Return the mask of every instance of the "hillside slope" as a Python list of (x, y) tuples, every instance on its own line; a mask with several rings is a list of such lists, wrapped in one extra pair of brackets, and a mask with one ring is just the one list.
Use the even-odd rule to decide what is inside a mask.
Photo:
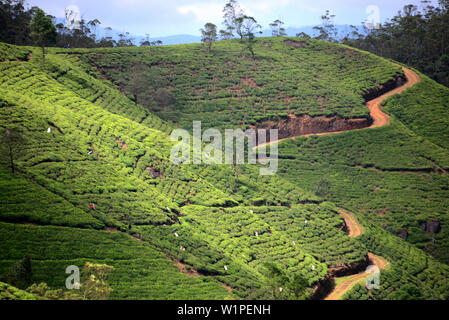
[[(299, 116), (305, 115), (330, 117), (335, 116), (346, 119), (369, 119), (369, 112), (364, 105), (363, 95), (375, 88), (395, 79), (402, 74), (401, 68), (369, 55), (344, 47), (317, 41), (280, 38), (261, 38), (254, 47), (258, 57), (254, 60), (242, 53), (244, 49), (238, 41), (221, 41), (214, 45), (213, 53), (209, 54), (198, 45), (183, 45), (154, 48), (123, 49), (117, 50), (73, 51), (75, 55), (83, 53), (80, 57), (101, 72), (102, 76), (110, 80), (133, 99), (164, 119), (170, 120), (186, 128), (191, 128), (193, 120), (201, 120), (204, 127), (225, 128), (232, 126), (250, 126), (272, 121), (292, 115)], [(172, 102), (161, 106), (157, 94), (162, 90), (168, 90), (173, 96)]]
[[(357, 146), (362, 160), (379, 159), (379, 165), (389, 166), (378, 154), (382, 148), (367, 148), (374, 143), (362, 139), (384, 140), (373, 133), (385, 134), (402, 141), (397, 150), (404, 153), (403, 163), (418, 169), (445, 167), (447, 152), (412, 133), (395, 118), (389, 127), (348, 133), (330, 138), (301, 138), (295, 141), (310, 148), (310, 154), (300, 153), (288, 142), (281, 144), (281, 176), (259, 177), (257, 167), (240, 165), (238, 175), (232, 166), (175, 166), (169, 160), (171, 145), (169, 134), (173, 125), (155, 116), (144, 107), (130, 100), (106, 77), (127, 73), (111, 67), (109, 75), (98, 65), (89, 64), (96, 58), (116, 66), (113, 56), (120, 59), (141, 55), (160, 60), (156, 67), (157, 72), (171, 74), (170, 59), (185, 59), (204, 53), (197, 45), (156, 48), (154, 56), (142, 49), (65, 51), (60, 49), (50, 49), (47, 70), (42, 70), (36, 49), (8, 47), (0, 66), (0, 128), (21, 133), (22, 140), (15, 153), (17, 171), (13, 174), (8, 166), (8, 159), (2, 158), (1, 177), (1, 197), (0, 228), (4, 235), (0, 275), (27, 253), (33, 257), (34, 282), (46, 281), (53, 287), (64, 287), (64, 265), (70, 262), (106, 261), (118, 270), (111, 278), (112, 298), (174, 299), (272, 298), (272, 285), (264, 267), (265, 262), (273, 262), (286, 271), (289, 276), (300, 275), (310, 284), (305, 296), (310, 298), (332, 267), (356, 273), (366, 260), (368, 251), (387, 257), (396, 273), (386, 275), (391, 295), (404, 283), (418, 284), (423, 297), (437, 299), (447, 297), (449, 268), (422, 251), (378, 227), (379, 221), (364, 214), (362, 222), (368, 232), (363, 237), (349, 238), (343, 230), (344, 222), (336, 205), (314, 194), (314, 184), (324, 176), (320, 163), (327, 160), (342, 165), (339, 153), (328, 146), (321, 151), (317, 146), (340, 138), (343, 143), (348, 134), (354, 135), (347, 147)], [(349, 93), (351, 113), (343, 101), (329, 106), (330, 113), (343, 117), (367, 117), (362, 92), (376, 89), (378, 84), (393, 81), (401, 70), (378, 58), (350, 51), (343, 47), (313, 42), (311, 48), (293, 48), (282, 39), (266, 39), (258, 46), (273, 48), (262, 54), (269, 65), (257, 64), (243, 58), (235, 73), (239, 79), (247, 67), (262, 78), (286, 51), (291, 65), (302, 55), (310, 57), (323, 46), (330, 48), (330, 65), (340, 54), (341, 80), (346, 85), (342, 88), (335, 84), (334, 99), (343, 99)], [(362, 213), (356, 202), (364, 202), (364, 195), (359, 195), (345, 205), (345, 199), (331, 195), (327, 198), (356, 213)], [(220, 118), (197, 112), (206, 123), (220, 127)], [(180, 94), (189, 90), (187, 80), (175, 77), (181, 86), (174, 90)], [(374, 71), (360, 73), (358, 67), (371, 61)], [(271, 114), (291, 112), (278, 102)], [(223, 50), (217, 55), (229, 55), (231, 61), (239, 46), (231, 47), (230, 53)], [(240, 120), (224, 112), (231, 125), (240, 126)], [(326, 68), (321, 75), (331, 82), (338, 82)], [(278, 74), (283, 82), (293, 81), (293, 74)], [(264, 97), (270, 104), (278, 101), (275, 94)], [(149, 274), (159, 279), (148, 288)], [(54, 240), (41, 244), (36, 240), (43, 236)], [(346, 82), (352, 72), (359, 77), (357, 81)], [(177, 123), (186, 124), (192, 119), (186, 111), (186, 117)], [(320, 58), (323, 69), (328, 63), (324, 53)], [(353, 188), (343, 177), (342, 189)], [(176, 95), (176, 108), (182, 108), (181, 99)], [(433, 162), (422, 160), (420, 154), (431, 157)], [(54, 244), (53, 254), (43, 249)], [(400, 256), (406, 250), (413, 251), (414, 255)], [(54, 268), (45, 261), (59, 261)], [(326, 97), (326, 87), (317, 93)], [(187, 75), (180, 65), (176, 72)], [(416, 270), (410, 268), (411, 263), (421, 266)], [(310, 115), (321, 114), (312, 107)], [(273, 79), (267, 79), (266, 86), (274, 84)], [(211, 63), (211, 69), (219, 66), (220, 62)], [(302, 178), (295, 174), (305, 168)], [(338, 193), (332, 180), (332, 192)], [(124, 59), (123, 68), (131, 67)], [(28, 227), (17, 223), (34, 223)], [(246, 99), (252, 99), (251, 93), (246, 93)], [(75, 234), (79, 241), (69, 240)], [(390, 298), (387, 293), (380, 298)], [(18, 54), (23, 58), (13, 59)]]

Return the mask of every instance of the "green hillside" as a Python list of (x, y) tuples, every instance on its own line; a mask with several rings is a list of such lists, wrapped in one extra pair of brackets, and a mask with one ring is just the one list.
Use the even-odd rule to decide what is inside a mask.
[[(392, 97), (385, 105), (386, 110), (398, 115), (398, 119), (394, 117), (390, 126), (362, 131), (346, 132), (340, 135), (304, 138), (296, 138), (295, 142), (285, 141), (280, 146), (280, 174), (297, 185), (307, 189), (316, 188), (316, 182), (324, 178), (330, 181), (331, 189), (326, 198), (338, 205), (363, 215), (369, 220), (394, 234), (404, 229), (409, 231), (408, 241), (423, 249), (444, 263), (449, 263), (448, 218), (448, 194), (449, 177), (446, 172), (449, 167), (449, 151), (445, 148), (447, 127), (438, 129), (439, 135), (431, 135), (440, 122), (448, 121), (445, 117), (436, 117), (424, 123), (420, 120), (430, 118), (435, 108), (443, 114), (448, 112), (438, 101), (449, 101), (449, 91), (423, 76), (423, 81), (402, 95)], [(424, 102), (419, 109), (421, 115), (415, 123), (401, 122), (417, 105), (408, 104), (407, 99), (417, 99)], [(422, 230), (422, 225), (434, 219), (441, 223), (441, 232), (437, 234), (428, 233)]]
[[(257, 166), (203, 165), (176, 166), (170, 162), (170, 131), (177, 126), (190, 128), (193, 120), (201, 120), (205, 128), (245, 127), (291, 114), (334, 115), (345, 118), (369, 118), (363, 94), (392, 80), (402, 72), (400, 67), (378, 57), (342, 46), (311, 40), (265, 38), (257, 41), (255, 61), (246, 56), (237, 40), (218, 42), (210, 55), (198, 45), (116, 49), (49, 49), (46, 70), (42, 69), (39, 49), (0, 44), (0, 130), (7, 129), (21, 137), (13, 144), (15, 171), (11, 172), (6, 140), (2, 140), (0, 175), (0, 277), (28, 253), (32, 257), (33, 283), (45, 282), (53, 288), (65, 288), (65, 267), (73, 264), (81, 266), (86, 262), (111, 264), (115, 269), (109, 279), (112, 299), (271, 299), (273, 289), (265, 263), (274, 263), (290, 277), (300, 275), (308, 286), (301, 298), (312, 298), (315, 286), (334, 268), (353, 266), (364, 262), (369, 251), (390, 260), (392, 268), (382, 272), (382, 290), (372, 298), (394, 299), (403, 284), (416, 287), (422, 297), (428, 299), (448, 298), (449, 256), (447, 201), (449, 157), (442, 122), (439, 136), (431, 129), (437, 124), (416, 122), (413, 113), (422, 112), (426, 120), (436, 110), (442, 114), (448, 111), (439, 103), (447, 100), (448, 91), (425, 77), (419, 85), (387, 101), (386, 108), (393, 116), (391, 125), (331, 136), (298, 138), (280, 143), (280, 170), (276, 176), (260, 176)], [(347, 237), (338, 208), (350, 209), (360, 220), (367, 232), (358, 238)], [(435, 236), (421, 230), (421, 224), (437, 218), (443, 230)], [(317, 192), (317, 186), (324, 178), (331, 182), (328, 193)], [(397, 237), (396, 231), (409, 229), (408, 243)], [(414, 108), (405, 108), (412, 99)]]
[(188, 299), (192, 295), (199, 299), (224, 299), (232, 296), (220, 283), (211, 277), (203, 279), (188, 276), (179, 272), (178, 268), (162, 254), (146, 243), (141, 243), (125, 234), (117, 232), (98, 231), (48, 226), (46, 227), (18, 225), (1, 223), (1, 255), (0, 273), (6, 272), (11, 263), (21, 259), (26, 254), (30, 254), (33, 259), (33, 282), (45, 282), (50, 286), (58, 288), (65, 283), (65, 270), (68, 265), (83, 265), (87, 261), (94, 263), (105, 263), (115, 267), (114, 271), (108, 280), (113, 290), (111, 299)]
[(2, 282), (0, 282), (0, 300), (35, 300), (38, 298), (37, 297), (25, 291), (16, 288), (12, 286)]
[[(193, 121), (201, 120), (204, 127), (225, 128), (236, 126), (249, 126), (259, 122), (285, 117), (289, 114), (317, 116), (331, 116), (336, 115), (346, 118), (369, 118), (369, 113), (364, 104), (363, 93), (389, 81), (402, 72), (399, 66), (393, 67), (388, 63), (368, 54), (364, 54), (344, 46), (335, 46), (325, 42), (279, 38), (264, 38), (256, 43), (257, 60), (242, 54), (242, 46), (236, 41), (221, 41), (215, 45), (212, 56), (199, 45), (182, 45), (154, 48), (128, 49), (130, 48), (72, 52), (86, 62), (93, 66), (106, 78), (110, 80), (132, 99), (163, 119), (169, 120), (186, 128), (191, 128)], [(158, 99), (161, 90), (167, 90), (172, 96), (172, 102), (161, 106)]]

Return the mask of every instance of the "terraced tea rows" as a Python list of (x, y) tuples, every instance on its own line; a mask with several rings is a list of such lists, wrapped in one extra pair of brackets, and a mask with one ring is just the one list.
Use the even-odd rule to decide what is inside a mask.
[[(60, 201), (75, 213), (69, 215), (50, 210), (45, 215), (37, 213), (43, 202), (18, 198), (10, 213), (2, 210), (2, 220), (94, 228), (114, 227), (146, 240), (170, 256), (190, 265), (200, 272), (233, 287), (240, 297), (260, 297), (264, 295), (265, 281), (261, 270), (263, 261), (268, 260), (290, 267), (291, 272), (304, 274), (311, 286), (327, 273), (327, 266), (317, 261), (299, 245), (285, 251), (282, 245), (292, 242), (290, 237), (282, 231), (274, 231), (273, 236), (259, 243), (255, 263), (248, 266), (245, 259), (235, 253), (247, 249), (246, 239), (235, 236), (232, 246), (224, 246), (209, 235), (220, 230), (220, 225), (210, 224), (206, 230), (200, 225), (192, 225), (186, 221), (205, 211), (230, 210), (236, 228), (246, 228), (246, 219), (239, 221), (241, 206), (233, 210), (224, 208), (240, 204), (263, 205), (291, 205), (303, 202), (319, 202), (317, 197), (277, 178), (260, 178), (255, 174), (256, 168), (242, 166), (238, 179), (230, 180), (235, 174), (231, 166), (204, 166), (176, 167), (169, 163), (168, 156), (171, 145), (167, 135), (159, 130), (161, 122), (144, 122), (140, 124), (122, 115), (129, 108), (115, 109), (99, 104), (112, 88), (85, 75), (83, 82), (77, 75), (81, 69), (68, 70), (60, 61), (61, 57), (48, 54), (51, 76), (42, 72), (37, 61), (0, 63), (0, 93), (2, 97), (1, 126), (23, 134), (23, 143), (15, 156), (20, 175), (4, 187), (8, 190), (4, 196), (17, 189), (20, 181), (32, 180), (34, 184), (25, 187), (41, 190), (41, 194), (52, 193), (49, 202)], [(16, 204), (21, 201), (33, 209), (26, 214), (18, 215), (14, 211), (22, 208)], [(88, 89), (91, 79), (96, 96), (93, 100)], [(172, 228), (179, 228), (179, 239), (173, 235)], [(267, 224), (252, 214), (252, 218), (269, 228)], [(230, 184), (236, 189), (233, 193), (229, 188)], [(14, 262), (9, 259), (4, 268)], [(229, 268), (227, 273), (223, 269), (225, 265)], [(151, 173), (157, 173), (158, 177), (152, 177)], [(96, 210), (89, 209), (92, 203)], [(273, 244), (276, 250), (269, 250)], [(8, 175), (6, 166), (3, 171)], [(154, 124), (158, 129), (150, 128)]]
[(290, 209), (286, 208), (255, 208), (254, 211), (261, 219), (270, 225), (276, 230), (285, 231), (295, 243), (309, 252), (321, 262), (325, 263), (330, 267), (349, 265), (352, 263), (362, 261), (367, 254), (367, 251), (361, 243), (346, 236), (344, 232), (340, 230), (343, 224), (343, 220), (338, 216), (335, 208), (329, 203), (324, 203), (318, 207), (313, 205), (299, 206), (295, 206)]
[(33, 282), (44, 282), (55, 288), (64, 288), (66, 275), (65, 270), (69, 265), (83, 266), (86, 261), (110, 265), (116, 268), (107, 280), (113, 290), (111, 294), (111, 299), (191, 299), (192, 295), (199, 299), (224, 299), (232, 296), (219, 282), (212, 278), (201, 279), (185, 275), (179, 272), (176, 266), (161, 253), (145, 243), (140, 243), (134, 239), (124, 234), (100, 231), (73, 229), (50, 226), (46, 227), (18, 225), (4, 223), (0, 223), (1, 236), (0, 247), (0, 274), (4, 274), (14, 262), (21, 259), (28, 253), (32, 257)]
[[(186, 127), (195, 113), (208, 126), (247, 126), (254, 122), (294, 114), (337, 114), (342, 117), (367, 116), (362, 93), (394, 78), (401, 71), (382, 59), (343, 47), (314, 41), (289, 42), (281, 38), (258, 41), (258, 60), (233, 59), (240, 54), (238, 42), (219, 42), (214, 55), (209, 56), (196, 45), (156, 48), (137, 48), (114, 50), (70, 50), (52, 49), (48, 55), (48, 72), (42, 72), (36, 51), (31, 60), (0, 62), (0, 122), (2, 131), (6, 128), (22, 134), (23, 140), (15, 155), (17, 171), (12, 177), (6, 160), (2, 159), (1, 184), (1, 221), (67, 226), (71, 228), (0, 224), (5, 240), (0, 275), (29, 250), (35, 256), (35, 282), (46, 281), (55, 288), (63, 285), (64, 268), (67, 263), (99, 262), (114, 265), (117, 271), (112, 277), (113, 298), (198, 298), (213, 299), (227, 297), (265, 299), (271, 290), (263, 262), (272, 261), (292, 275), (302, 275), (309, 283), (305, 298), (312, 295), (314, 285), (325, 277), (329, 268), (363, 261), (368, 251), (385, 256), (392, 264), (391, 269), (382, 273), (385, 291), (374, 298), (392, 298), (401, 294), (401, 285), (416, 286), (420, 295), (426, 298), (446, 298), (449, 268), (422, 251), (376, 226), (381, 225), (394, 232), (397, 227), (417, 225), (434, 210), (445, 227), (444, 219), (447, 152), (415, 134), (393, 117), (391, 126), (342, 134), (338, 136), (301, 138), (281, 144), (281, 176), (260, 177), (255, 166), (175, 166), (169, 162), (171, 124), (160, 120), (130, 99), (140, 102), (142, 98), (129, 92), (128, 83), (151, 75), (148, 86), (170, 90), (177, 102), (164, 106), (151, 102), (147, 108)], [(362, 237), (350, 238), (341, 229), (343, 223), (336, 206), (323, 198), (356, 212), (366, 232)], [(173, 260), (199, 277), (184, 276), (168, 258)], [(27, 49), (10, 47), (7, 56), (21, 56)], [(323, 178), (328, 180), (330, 189), (314, 193)], [(396, 211), (373, 215), (382, 205)], [(322, 96), (328, 99), (321, 107), (313, 102)], [(81, 228), (102, 229), (106, 227), (118, 232), (76, 229)], [(11, 197), (11, 191), (25, 190), (24, 195)], [(274, 106), (262, 112), (257, 103)], [(367, 295), (362, 288), (357, 288), (360, 299)], [(105, 77), (120, 85), (121, 93)], [(134, 75), (131, 71), (137, 67), (144, 71)], [(400, 215), (404, 207), (411, 215)], [(41, 213), (42, 206), (48, 207), (47, 212)], [(181, 111), (186, 117), (177, 119)], [(242, 79), (242, 70), (249, 70)], [(49, 239), (39, 243), (36, 238)], [(91, 244), (98, 240), (98, 247)]]
[[(390, 126), (375, 129), (344, 133), (339, 135), (303, 138), (296, 138), (294, 143), (290, 139), (280, 144), (280, 171), (283, 176), (302, 188), (314, 190), (321, 179), (329, 181), (331, 187), (326, 198), (352, 211), (362, 213), (372, 222), (385, 228), (395, 234), (402, 230), (408, 230), (408, 241), (427, 251), (440, 260), (446, 263), (448, 243), (446, 239), (447, 228), (443, 226), (440, 234), (428, 234), (421, 229), (421, 225), (435, 218), (442, 226), (447, 224), (447, 191), (448, 179), (447, 173), (449, 155), (448, 151), (417, 135), (393, 117)], [(433, 93), (425, 90), (428, 80), (423, 76), (423, 81), (401, 95), (390, 98), (386, 103), (387, 108), (401, 108), (396, 103), (401, 97), (422, 88), (421, 94), (423, 99)], [(427, 117), (426, 108), (422, 113)]]
[[(211, 56), (198, 45), (183, 45), (171, 47), (111, 50), (80, 51), (81, 58), (97, 68), (103, 75), (128, 93), (141, 91), (135, 97), (138, 101), (163, 118), (179, 123), (183, 127), (192, 128), (192, 121), (202, 120), (204, 127), (226, 128), (230, 126), (248, 126), (265, 121), (272, 120), (292, 114), (296, 115), (327, 116), (337, 115), (344, 118), (368, 118), (369, 114), (364, 105), (363, 93), (389, 81), (402, 72), (400, 67), (391, 67), (389, 63), (371, 55), (363, 54), (348, 47), (336, 47), (327, 43), (309, 40), (280, 39), (261, 39), (257, 45), (258, 58), (253, 60), (241, 54), (242, 49), (238, 42), (233, 40), (220, 42), (215, 45)], [(176, 104), (162, 106), (152, 101), (152, 91), (156, 88), (166, 89), (173, 94)], [(144, 88), (135, 88), (134, 79), (142, 80)]]

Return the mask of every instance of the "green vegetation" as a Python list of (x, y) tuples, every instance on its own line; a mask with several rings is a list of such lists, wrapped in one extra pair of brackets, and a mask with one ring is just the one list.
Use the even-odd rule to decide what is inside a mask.
[(20, 289), (24, 289), (28, 288), (31, 284), (32, 275), (31, 258), (28, 254), (22, 260), (17, 262), (11, 266), (10, 270), (3, 276), (1, 280), (10, 284)]
[(371, 298), (368, 291), (365, 287), (360, 284), (356, 284), (353, 288), (342, 297), (342, 300), (370, 300)]
[(362, 49), (387, 58), (392, 59), (417, 68), (430, 77), (446, 86), (449, 86), (449, 38), (446, 30), (449, 28), (449, 4), (447, 0), (440, 0), (435, 2), (429, 1), (421, 1), (420, 5), (412, 4), (408, 4), (395, 16), (364, 34), (360, 34), (357, 30), (350, 36), (343, 39), (343, 43)]
[(23, 47), (19, 47), (11, 45), (4, 43), (0, 43), (0, 62), (6, 61), (21, 60), (27, 60), (29, 55), (32, 51)]
[(302, 299), (305, 289), (308, 285), (307, 281), (301, 276), (297, 275), (290, 277), (285, 273), (283, 269), (279, 267), (275, 264), (267, 262), (265, 265), (268, 282), (268, 285), (271, 289), (271, 298), (279, 300), (298, 300)]
[[(291, 272), (301, 272), (312, 285), (325, 275), (328, 266), (317, 261), (298, 246), (285, 251), (281, 244), (292, 243), (291, 236), (282, 231), (277, 231), (257, 248), (256, 262), (248, 266), (245, 259), (234, 254), (240, 250), (248, 250), (241, 239), (223, 238), (236, 243), (225, 250), (207, 232), (220, 229), (212, 223), (206, 231), (203, 226), (191, 225), (186, 219), (194, 219), (203, 211), (224, 210), (239, 205), (232, 213), (241, 229), (246, 225), (237, 219), (242, 211), (248, 212), (246, 205), (282, 206), (299, 205), (303, 202), (318, 202), (317, 197), (277, 177), (261, 177), (256, 174), (258, 168), (242, 167), (238, 179), (230, 180), (233, 170), (230, 166), (204, 166), (176, 167), (167, 160), (172, 145), (166, 133), (158, 130), (170, 128), (152, 115), (141, 119), (140, 114), (130, 112), (133, 106), (137, 112), (142, 109), (114, 91), (112, 86), (83, 72), (87, 67), (74, 57), (63, 63), (64, 59), (50, 50), (47, 63), (48, 75), (38, 68), (39, 60), (25, 63), (7, 62), (1, 65), (2, 70), (0, 95), (2, 95), (1, 126), (19, 128), (23, 132), (24, 142), (16, 161), (19, 174), (11, 178), (5, 166), (3, 184), (6, 210), (2, 211), (2, 220), (98, 229), (114, 227), (148, 241), (160, 250), (189, 265), (205, 275), (214, 275), (220, 281), (232, 287), (240, 297), (259, 297), (265, 294), (264, 279), (260, 275), (261, 263), (269, 257), (279, 264), (291, 266)], [(34, 282), (44, 282), (52, 287), (57, 284), (46, 277), (37, 277)], [(269, 227), (258, 216), (251, 214), (252, 218), (265, 229)], [(109, 95), (123, 103), (119, 106), (104, 99)], [(271, 241), (277, 244), (278, 251), (270, 252)], [(179, 228), (179, 240), (172, 233), (173, 228)], [(324, 216), (336, 215), (334, 211), (323, 211)], [(318, 212), (322, 210), (315, 204), (309, 204)], [(20, 195), (16, 195), (19, 188), (27, 191)], [(160, 172), (159, 177), (152, 176), (151, 172)], [(224, 266), (228, 267), (229, 272), (224, 272)], [(71, 69), (66, 65), (73, 61)], [(8, 197), (12, 193), (16, 199)], [(89, 209), (93, 203), (95, 210)], [(180, 250), (181, 245), (188, 250)], [(22, 91), (29, 92), (25, 97)]]
[(335, 267), (363, 260), (367, 253), (363, 245), (358, 241), (347, 236), (348, 235), (339, 229), (343, 224), (343, 220), (338, 214), (337, 210), (333, 204), (329, 203), (324, 203), (318, 206), (314, 205), (294, 206), (291, 209), (287, 208), (267, 208), (265, 207), (255, 208), (254, 211), (257, 215), (276, 230), (282, 231), (286, 233), (293, 239), (294, 243), (317, 258), (321, 262), (325, 263), (330, 267)]
[(27, 254), (31, 255), (32, 261), (33, 275), (32, 282), (37, 283), (44, 282), (54, 288), (65, 289), (66, 268), (72, 264), (81, 267), (88, 261), (92, 263), (107, 264), (113, 266), (115, 270), (108, 276), (108, 282), (112, 289), (110, 299), (222, 299), (228, 296), (229, 292), (218, 282), (211, 277), (202, 278), (190, 277), (179, 272), (176, 266), (162, 254), (146, 243), (141, 243), (127, 235), (117, 232), (98, 231), (49, 226), (45, 227), (0, 223), (1, 251), (0, 274), (4, 273), (13, 264)]
[[(279, 153), (281, 159), (279, 173), (285, 178), (305, 189), (314, 190), (323, 178), (329, 181), (330, 190), (325, 199), (334, 202), (341, 207), (363, 215), (371, 222), (383, 227), (394, 234), (403, 229), (408, 230), (409, 236), (408, 241), (423, 249), (441, 261), (447, 263), (449, 259), (447, 254), (449, 246), (447, 228), (448, 188), (449, 178), (445, 172), (449, 165), (449, 155), (448, 151), (417, 135), (393, 117), (391, 126), (381, 128), (349, 132), (331, 136), (300, 138), (283, 142), (280, 146)], [(421, 229), (422, 224), (434, 219), (438, 220), (443, 227), (439, 234), (430, 234)], [(399, 98), (393, 97), (386, 105), (391, 106)], [(422, 91), (423, 97), (432, 94)]]
[(0, 282), (0, 300), (37, 300), (36, 296), (27, 292), (23, 290), (18, 289), (6, 283)]
[(405, 93), (394, 97), (385, 106), (385, 110), (394, 115), (409, 128), (417, 134), (427, 139), (440, 147), (447, 149), (449, 148), (449, 92), (446, 87), (437, 84), (425, 77), (422, 82), (412, 88)]
[(35, 298), (32, 300), (81, 300), (81, 297), (77, 294), (75, 292), (63, 289), (53, 289), (49, 287), (46, 283), (42, 283), (38, 284), (34, 284), (25, 291), (32, 294)]
[(31, 32), (31, 36), (34, 40), (34, 44), (42, 49), (42, 62), (44, 68), (45, 66), (45, 53), (46, 47), (56, 42), (57, 33), (56, 32), (56, 28), (53, 23), (50, 17), (46, 16), (44, 11), (38, 8), (34, 14), (33, 18), (30, 25)]
[(99, 221), (84, 211), (77, 208), (60, 196), (49, 191), (38, 184), (31, 182), (23, 177), (18, 175), (14, 175), (2, 168), (0, 172), (0, 191), (3, 195), (2, 208), (0, 216), (3, 221), (36, 223), (48, 225), (58, 225), (76, 227), (94, 228), (97, 229), (104, 228), (104, 224)]
[[(380, 281), (380, 290), (371, 290), (370, 299), (395, 300), (418, 300), (423, 299), (428, 300), (443, 299), (447, 299), (449, 285), (446, 280), (449, 267), (438, 262), (413, 246), (405, 243), (399, 238), (394, 236), (378, 227), (374, 227), (370, 226), (365, 234), (361, 236), (362, 240), (373, 253), (381, 254), (389, 260), (394, 262), (388, 270), (382, 270)], [(363, 299), (367, 298), (368, 290), (359, 286), (355, 286), (342, 298), (347, 299)]]
[[(102, 23), (97, 19), (87, 21), (81, 18), (79, 22), (73, 21), (79, 28), (71, 28), (69, 24), (59, 23), (55, 26), (53, 25), (54, 17), (45, 13), (39, 8), (35, 6), (29, 6), (26, 0), (0, 0), (0, 42), (4, 42), (17, 45), (34, 45), (36, 40), (35, 35), (37, 30), (32, 27), (33, 20), (38, 16), (44, 27), (37, 32), (42, 35), (45, 33), (50, 36), (50, 44), (60, 47), (82, 47), (86, 48), (99, 47), (130, 46), (134, 46), (133, 41), (135, 39), (130, 38), (129, 33), (125, 32), (117, 34), (120, 40), (113, 40), (111, 33), (111, 28), (105, 28), (109, 33), (101, 38), (97, 37), (97, 27)], [(151, 42), (150, 43), (149, 39), (142, 44), (148, 46), (161, 44), (160, 40)], [(72, 15), (71, 19), (75, 19)], [(47, 31), (42, 33), (45, 29)]]
[(206, 23), (203, 29), (200, 30), (202, 35), (202, 43), (207, 46), (208, 51), (210, 54), (213, 43), (217, 41), (218, 37), (217, 32), (217, 26), (211, 23)]
[[(392, 263), (391, 269), (383, 272), (385, 293), (374, 294), (375, 299), (395, 299), (409, 296), (435, 300), (447, 297), (448, 289), (447, 193), (449, 156), (444, 143), (428, 129), (401, 116), (402, 97), (392, 97), (385, 106), (395, 114), (390, 125), (382, 128), (349, 132), (332, 136), (300, 138), (280, 143), (280, 170), (277, 176), (259, 176), (257, 166), (175, 165), (170, 162), (172, 120), (188, 129), (193, 119), (203, 121), (203, 127), (245, 126), (289, 114), (336, 115), (347, 118), (368, 116), (362, 94), (394, 78), (401, 70), (383, 59), (345, 47), (317, 41), (277, 38), (256, 40), (256, 61), (241, 53), (242, 47), (238, 40), (216, 42), (210, 55), (198, 45), (146, 48), (86, 50), (48, 49), (46, 72), (40, 66), (39, 49), (31, 48), (31, 59), (7, 59), (0, 63), (0, 130), (18, 131), (23, 138), (14, 155), (15, 173), (11, 171), (8, 157), (0, 157), (0, 276), (7, 275), (12, 266), (29, 254), (32, 262), (34, 293), (63, 289), (68, 265), (105, 264), (114, 268), (107, 281), (111, 288), (110, 299), (245, 299), (310, 299), (315, 285), (327, 275), (329, 268), (362, 262), (369, 251), (384, 256)], [(362, 237), (351, 238), (341, 230), (344, 225), (337, 206), (351, 210), (362, 223), (366, 232)], [(436, 218), (442, 225), (441, 233), (431, 235), (421, 230), (421, 224)], [(409, 229), (409, 244), (392, 234), (403, 228)], [(418, 94), (424, 99), (432, 80), (424, 79)], [(5, 45), (5, 56), (15, 56), (24, 49)], [(219, 96), (231, 86), (244, 88), (229, 95)], [(267, 107), (265, 114), (252, 103), (257, 100)], [(133, 88), (140, 80), (148, 79), (144, 88)], [(319, 97), (327, 99), (323, 106), (315, 103)], [(367, 295), (358, 287), (361, 299)], [(284, 104), (286, 94), (292, 104)]]
[[(87, 51), (76, 50), (75, 54), (82, 53), (79, 58), (98, 69), (97, 78), (105, 77), (121, 88), (135, 101), (162, 118), (178, 124), (182, 127), (191, 129), (193, 120), (201, 120), (204, 128), (247, 127), (264, 121), (275, 120), (279, 117), (285, 118), (288, 114), (317, 116), (321, 115), (330, 116), (336, 115), (346, 118), (369, 117), (368, 109), (364, 105), (363, 93), (393, 79), (395, 75), (402, 72), (399, 66), (393, 67), (390, 63), (378, 58), (349, 48), (312, 40), (277, 37), (279, 38), (259, 38), (255, 43), (256, 61), (241, 51), (246, 48), (237, 40), (220, 41), (215, 44), (213, 53), (209, 54), (198, 45), (181, 45), (156, 48), (110, 49)], [(157, 102), (156, 93), (158, 89), (165, 89), (172, 93), (175, 103), (163, 105)], [(142, 87), (136, 89), (136, 83)]]

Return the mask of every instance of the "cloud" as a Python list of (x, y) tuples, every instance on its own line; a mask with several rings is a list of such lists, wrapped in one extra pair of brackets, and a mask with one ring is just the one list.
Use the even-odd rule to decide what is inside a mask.
[(179, 14), (186, 15), (192, 14), (195, 18), (197, 22), (216, 22), (221, 20), (223, 15), (223, 5), (216, 3), (196, 3), (194, 4), (184, 5), (176, 7), (176, 10)]
[[(97, 18), (103, 23), (103, 27), (109, 26), (121, 31), (128, 31), (133, 34), (140, 35), (147, 33), (154, 35), (161, 36), (184, 33), (197, 34), (199, 29), (207, 22), (211, 22), (221, 26), (223, 18), (223, 7), (228, 0), (59, 0), (27, 0), (30, 6), (35, 5), (40, 7), (50, 14), (60, 17), (64, 17), (64, 9), (71, 4), (75, 4), (80, 8), (82, 16), (87, 20)], [(247, 14), (254, 17), (264, 28), (268, 28), (269, 23), (277, 19), (284, 21), (286, 27), (316, 25), (321, 23), (320, 17), (327, 8), (337, 15), (335, 22), (339, 24), (359, 24), (367, 18), (366, 9), (368, 5), (378, 5), (382, 21), (386, 18), (391, 17), (407, 3), (419, 4), (420, 0), (348, 0), (342, 1), (324, 0), (237, 0), (241, 7)], [(438, 0), (432, 0), (434, 4)]]
[(254, 11), (260, 13), (269, 13), (273, 11), (274, 10), (289, 6), (290, 5), (292, 1), (290, 0), (279, 0), (275, 1), (265, 0), (261, 0), (263, 1), (248, 2), (244, 2), (249, 11)]
[[(176, 6), (177, 13), (184, 15), (192, 15), (197, 22), (218, 22), (222, 20), (223, 16), (223, 10), (225, 1), (209, 1), (205, 2), (198, 2), (190, 4)], [(245, 0), (239, 1), (239, 5), (246, 14), (251, 15), (257, 15), (268, 14), (276, 10), (289, 6), (292, 2), (292, 0), (279, 0), (275, 1), (269, 0)]]

